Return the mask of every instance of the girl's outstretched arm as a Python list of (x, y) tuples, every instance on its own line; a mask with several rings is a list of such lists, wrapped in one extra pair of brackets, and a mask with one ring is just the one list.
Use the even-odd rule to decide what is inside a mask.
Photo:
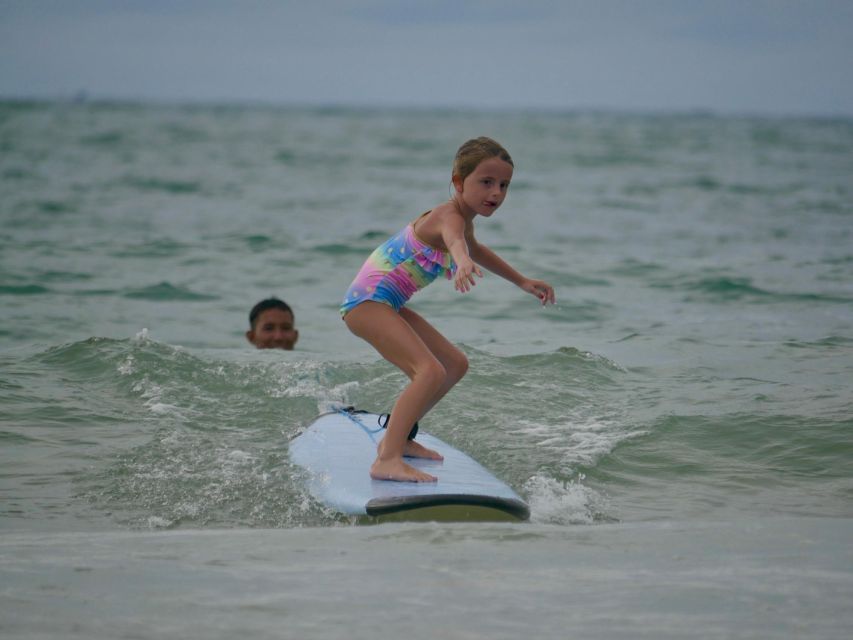
[(455, 214), (444, 215), (442, 222), (441, 231), (442, 239), (457, 266), (454, 282), (456, 290), (465, 293), (477, 284), (474, 278), (475, 274), (481, 278), (483, 277), (482, 272), (470, 255), (469, 245), (466, 239), (465, 232), (466, 227), (464, 219), (460, 216)]
[(537, 297), (543, 305), (550, 303), (555, 304), (555, 293), (553, 287), (545, 281), (527, 278), (516, 270), (493, 251), (486, 246), (469, 237), (468, 241), (469, 253), (473, 260), (488, 270), (518, 286), (525, 291)]

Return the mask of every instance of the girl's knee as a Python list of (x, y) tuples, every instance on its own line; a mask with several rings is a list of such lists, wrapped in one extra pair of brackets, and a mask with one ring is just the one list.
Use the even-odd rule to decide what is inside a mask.
[(451, 359), (447, 364), (447, 374), (457, 380), (461, 379), (466, 373), (469, 367), (469, 362), (467, 356), (461, 351), (457, 350)]
[(444, 366), (435, 358), (424, 363), (419, 369), (419, 375), (432, 387), (439, 388), (444, 382), (447, 377), (448, 373)]

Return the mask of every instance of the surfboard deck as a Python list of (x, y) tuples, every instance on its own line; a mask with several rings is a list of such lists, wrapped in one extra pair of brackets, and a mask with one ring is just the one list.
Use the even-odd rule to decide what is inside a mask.
[(529, 519), (529, 507), (511, 488), (466, 454), (421, 430), (417, 437), (417, 442), (444, 455), (443, 461), (406, 457), (408, 464), (439, 477), (436, 483), (417, 483), (376, 480), (369, 477), (369, 469), (376, 456), (376, 447), (386, 432), (378, 424), (379, 414), (361, 412), (348, 408), (321, 415), (302, 433), (292, 440), (290, 447), (290, 460), (306, 471), (309, 493), (329, 508), (344, 514), (379, 521), (399, 520), (484, 521), (516, 521)]

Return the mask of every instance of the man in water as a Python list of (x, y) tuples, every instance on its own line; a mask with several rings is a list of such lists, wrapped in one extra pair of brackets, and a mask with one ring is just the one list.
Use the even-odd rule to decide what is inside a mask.
[(258, 302), (249, 313), (250, 329), (245, 335), (248, 341), (259, 349), (276, 349), (292, 350), (298, 339), (298, 332), (295, 328), (295, 317), (291, 308), (283, 301), (277, 298), (270, 298)]

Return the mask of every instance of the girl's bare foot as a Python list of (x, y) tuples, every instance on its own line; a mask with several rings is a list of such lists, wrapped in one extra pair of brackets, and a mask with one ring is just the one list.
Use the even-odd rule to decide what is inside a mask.
[(436, 482), (437, 478), (429, 474), (419, 470), (406, 463), (400, 458), (381, 459), (377, 458), (371, 467), (370, 472), (371, 478), (378, 480), (390, 480), (406, 482)]
[[(428, 448), (413, 440), (407, 440), (404, 446), (402, 455), (406, 457), (422, 458), (440, 461), (444, 459), (440, 453)], [(377, 456), (381, 457), (383, 453), (384, 439), (377, 447)]]
[(434, 460), (444, 460), (443, 456), (439, 453), (422, 445), (414, 440), (407, 440), (407, 441), (404, 447), (403, 455), (408, 457), (423, 458)]

